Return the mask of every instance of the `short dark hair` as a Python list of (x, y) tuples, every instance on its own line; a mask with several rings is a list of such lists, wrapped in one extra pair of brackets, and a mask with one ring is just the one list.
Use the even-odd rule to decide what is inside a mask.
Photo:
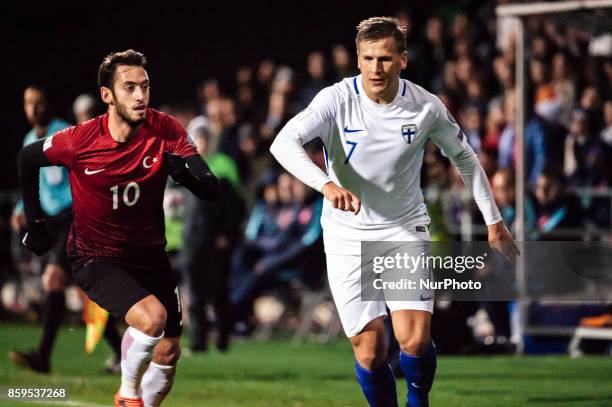
[(397, 45), (398, 52), (402, 52), (406, 51), (406, 28), (402, 26), (397, 18), (389, 17), (372, 17), (360, 22), (357, 26), (357, 31), (356, 42), (357, 46), (361, 42), (371, 42), (381, 40), (392, 36)]
[(118, 65), (139, 66), (144, 67), (147, 63), (146, 57), (141, 53), (131, 49), (125, 50), (127, 51), (115, 52), (106, 56), (100, 65), (98, 72), (98, 87), (106, 87), (112, 90), (116, 69)]

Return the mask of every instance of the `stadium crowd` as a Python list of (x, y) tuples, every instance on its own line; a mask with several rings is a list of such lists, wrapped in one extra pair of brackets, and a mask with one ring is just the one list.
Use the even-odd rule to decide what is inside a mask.
[[(247, 334), (257, 325), (253, 303), (264, 292), (296, 279), (316, 289), (324, 286), (324, 258), (319, 220), (322, 197), (282, 170), (267, 151), (276, 134), (289, 119), (304, 109), (321, 89), (357, 72), (353, 44), (338, 44), (327, 50), (311, 50), (306, 56), (305, 67), (286, 67), (268, 59), (238, 69), (231, 84), (207, 77), (196, 89), (197, 101), (162, 105), (157, 108), (178, 118), (223, 185), (225, 199), (220, 208), (198, 201), (171, 184), (165, 200), (168, 242), (187, 294), (190, 346), (193, 351), (205, 350), (211, 317), (205, 311), (205, 303), (212, 302), (218, 330), (217, 347), (226, 350), (232, 329)], [(580, 28), (576, 25), (564, 26), (550, 18), (535, 16), (527, 19), (527, 75), (525, 144), (527, 197), (526, 228), (529, 240), (576, 239), (607, 239), (611, 238), (612, 160), (612, 44), (600, 27)], [(408, 67), (401, 76), (435, 93), (459, 122), (489, 177), (497, 203), (507, 224), (512, 227), (515, 216), (514, 168), (518, 157), (514, 119), (516, 95), (514, 21), (493, 16), (490, 8), (484, 7), (475, 15), (458, 12), (450, 16), (434, 15), (419, 23), (408, 11), (397, 14), (408, 30)], [(431, 142), (426, 152), (422, 181), (429, 210), (441, 216), (432, 216), (431, 234), (433, 240), (461, 239), (460, 225), (468, 217), (473, 223), (484, 225), (473, 205), (462, 200), (464, 186), (459, 175)], [(94, 96), (82, 95), (74, 101), (74, 120), (79, 123), (101, 112)], [(309, 155), (323, 168), (326, 162), (319, 142), (308, 146)], [(14, 243), (14, 260), (23, 274), (32, 265)], [(510, 336), (507, 315), (502, 317), (504, 327), (496, 326), (497, 334)], [(11, 222), (17, 232), (21, 226), (18, 207)], [(493, 321), (499, 311), (485, 306)], [(13, 310), (24, 312), (26, 308), (13, 306)]]

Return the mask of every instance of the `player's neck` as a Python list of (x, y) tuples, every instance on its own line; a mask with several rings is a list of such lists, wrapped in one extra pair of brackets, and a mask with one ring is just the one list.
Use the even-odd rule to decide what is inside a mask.
[(364, 91), (367, 97), (373, 101), (378, 104), (385, 105), (392, 103), (397, 95), (400, 83), (399, 78), (397, 78), (393, 83), (384, 93), (380, 94), (376, 94), (370, 93), (364, 86)]
[(108, 128), (111, 136), (116, 142), (121, 143), (127, 142), (135, 136), (140, 126), (133, 127), (124, 120), (115, 112), (109, 110), (108, 121)]

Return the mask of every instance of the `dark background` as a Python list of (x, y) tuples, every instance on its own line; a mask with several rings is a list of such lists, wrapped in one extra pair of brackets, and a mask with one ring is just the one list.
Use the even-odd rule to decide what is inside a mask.
[[(60, 117), (71, 120), (71, 104), (76, 96), (85, 92), (97, 95), (96, 78), (97, 68), (103, 57), (110, 52), (133, 48), (144, 53), (149, 59), (148, 73), (152, 81), (152, 107), (168, 102), (195, 101), (195, 86), (204, 79), (215, 76), (225, 83), (232, 79), (236, 68), (243, 65), (255, 65), (265, 57), (303, 71), (308, 52), (317, 49), (328, 51), (333, 44), (340, 42), (352, 47), (356, 24), (363, 19), (375, 15), (389, 15), (410, 7), (417, 20), (425, 21), (426, 13), (420, 10), (431, 8), (431, 3), (422, 0), (406, 2), (379, 0), (372, 2), (330, 1), (300, 1), (204, 2), (193, 4), (182, 2), (145, 3), (129, 2), (97, 2), (85, 3), (47, 2), (43, 3), (23, 2), (3, 11), (0, 26), (4, 57), (2, 64), (2, 105), (0, 116), (2, 125), (4, 158), (0, 166), (0, 190), (17, 188), (15, 157), (25, 134), (30, 128), (23, 113), (22, 93), (25, 86), (33, 81), (49, 85), (56, 99), (55, 110)], [(423, 12), (423, 20), (417, 17)]]

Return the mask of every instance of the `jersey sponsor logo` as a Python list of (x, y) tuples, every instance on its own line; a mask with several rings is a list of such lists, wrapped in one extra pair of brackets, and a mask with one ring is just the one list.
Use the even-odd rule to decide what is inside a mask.
[(50, 136), (45, 139), (43, 146), (43, 152), (47, 150), (51, 147), (52, 147), (52, 140), (54, 136)]
[(414, 124), (406, 124), (401, 126), (401, 133), (403, 138), (407, 144), (411, 144), (417, 132), (417, 126)]
[(142, 164), (144, 168), (150, 168), (154, 165), (152, 164), (158, 162), (158, 158), (153, 158), (149, 156), (146, 156), (143, 160)]
[(84, 171), (85, 175), (91, 175), (99, 173), (106, 170), (105, 169), (105, 168), (100, 169), (96, 170), (91, 170), (88, 168), (87, 167)]
[(344, 132), (347, 133), (352, 133), (364, 131), (363, 129), (349, 129), (348, 126), (345, 126), (344, 128)]

